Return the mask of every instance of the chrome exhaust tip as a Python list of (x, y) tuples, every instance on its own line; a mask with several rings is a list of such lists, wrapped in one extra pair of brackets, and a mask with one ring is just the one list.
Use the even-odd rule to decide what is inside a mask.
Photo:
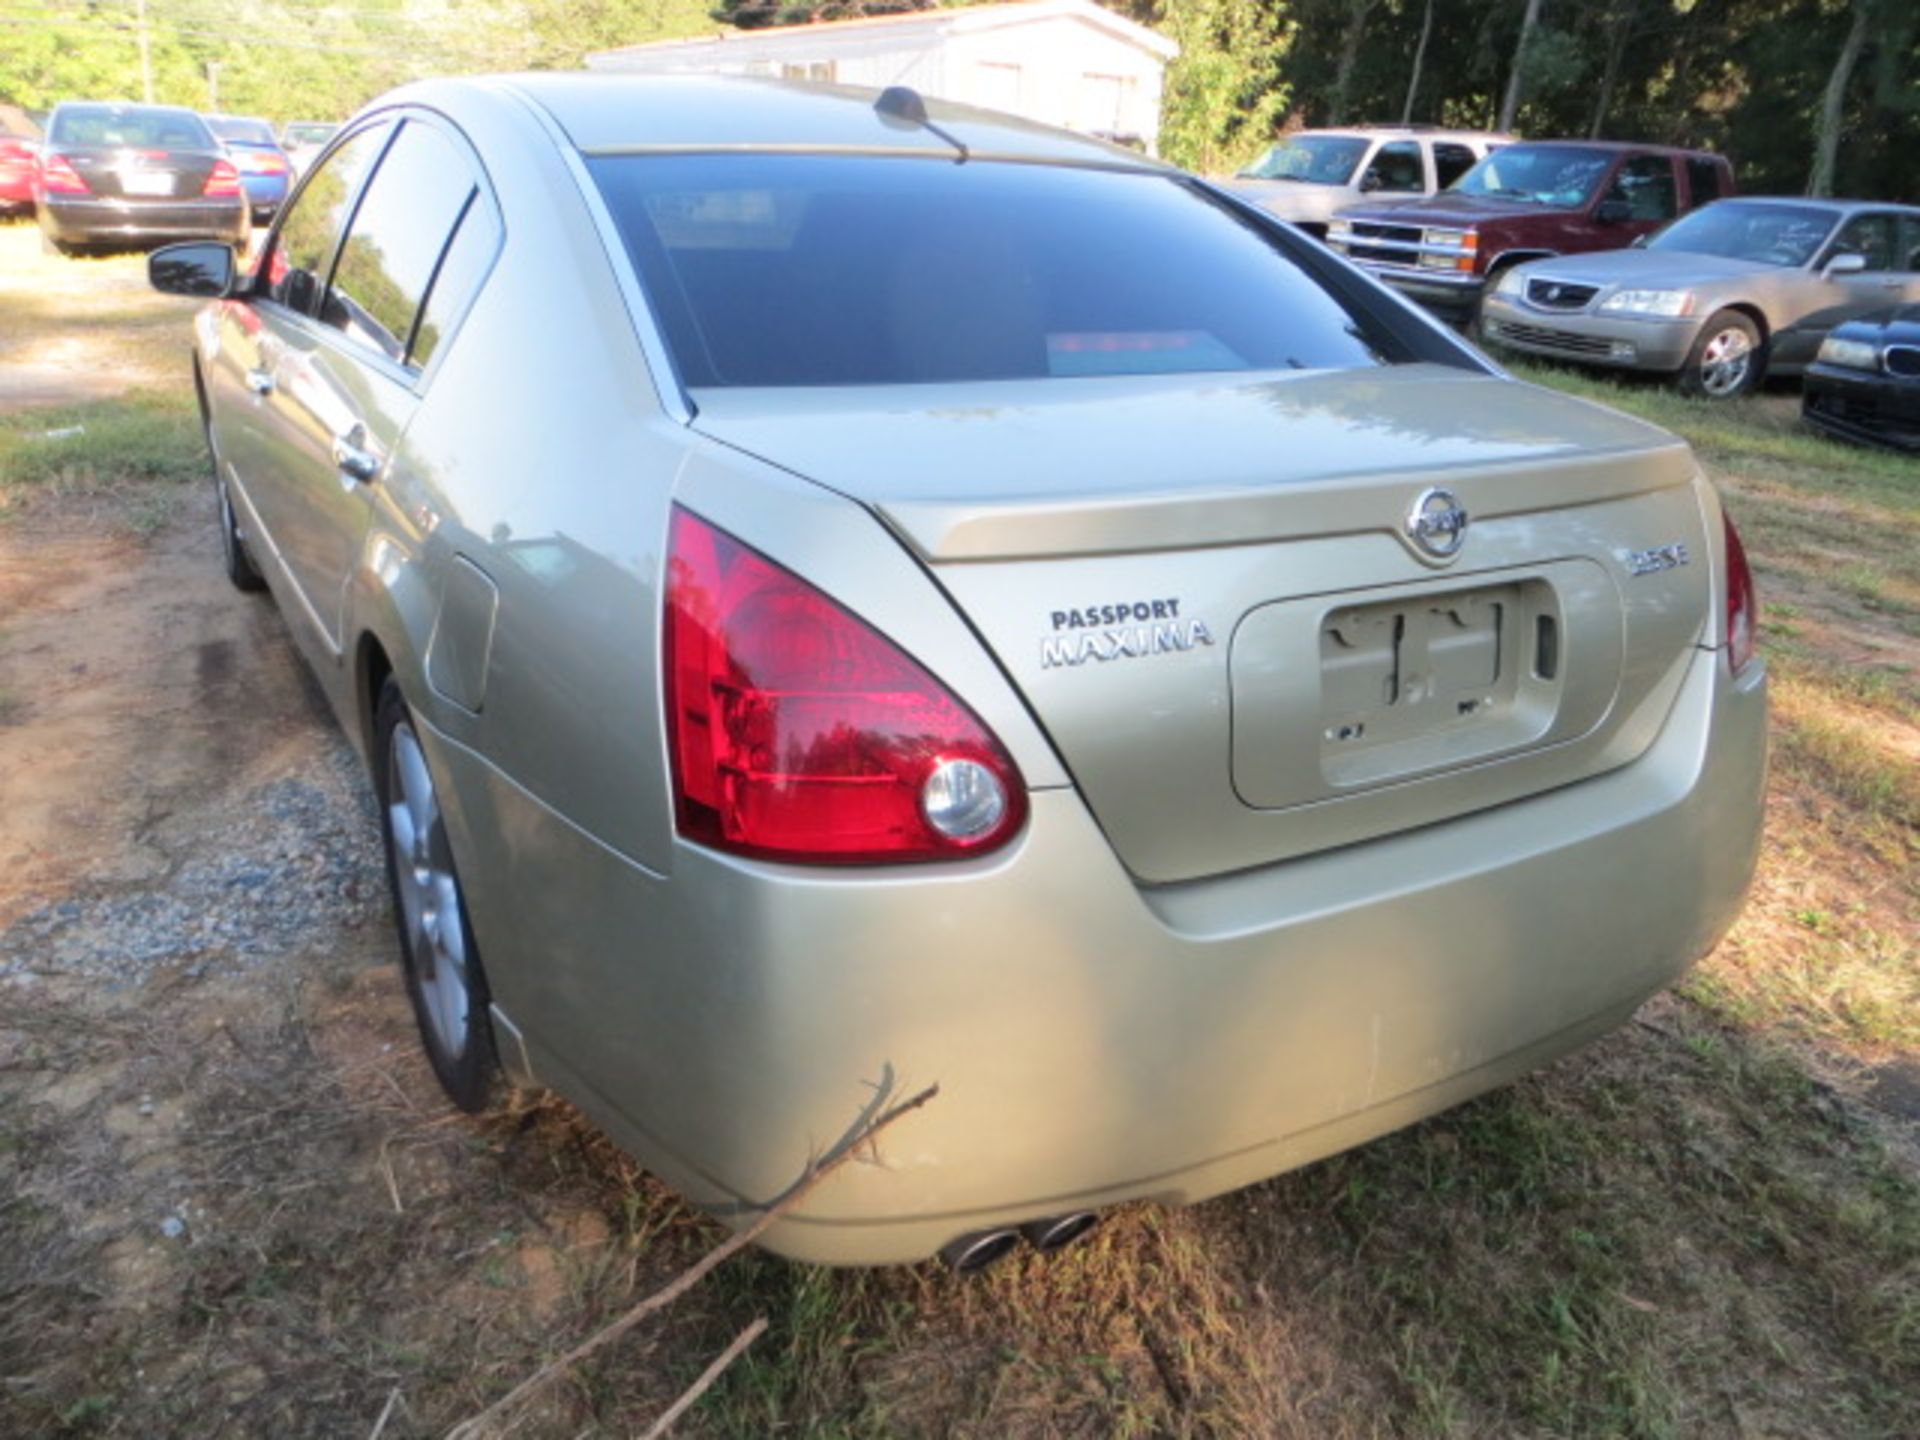
[(1010, 1252), (1019, 1242), (1020, 1232), (1013, 1229), (995, 1229), (964, 1236), (950, 1243), (939, 1252), (940, 1258), (955, 1273), (973, 1273), (984, 1269)]
[(1049, 1252), (1057, 1250), (1083, 1237), (1099, 1223), (1099, 1216), (1094, 1211), (1081, 1211), (1058, 1217), (1029, 1222), (1021, 1227), (1021, 1233), (1038, 1252)]

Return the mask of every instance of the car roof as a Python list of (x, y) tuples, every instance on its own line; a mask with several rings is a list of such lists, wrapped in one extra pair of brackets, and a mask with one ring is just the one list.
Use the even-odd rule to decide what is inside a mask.
[(1515, 143), (1521, 138), (1510, 133), (1415, 124), (1411, 125), (1366, 125), (1315, 127), (1306, 128), (1276, 139), (1275, 144), (1304, 136), (1325, 136), (1367, 138), (1409, 138), (1497, 140), (1509, 143)]
[[(430, 82), (417, 91), (426, 100), (443, 86), (486, 85), (509, 89), (547, 112), (579, 149), (588, 153), (714, 149), (889, 152), (951, 156), (953, 146), (927, 126), (877, 113), (875, 90), (747, 77), (572, 72), (524, 74), (473, 81)], [(924, 101), (929, 119), (979, 156), (1148, 169), (1171, 168), (1124, 147), (998, 113), (929, 98)]]
[(1607, 140), (1593, 140), (1575, 137), (1529, 137), (1515, 144), (1564, 145), (1611, 152), (1653, 153), (1674, 156), (1698, 156), (1716, 159), (1724, 158), (1714, 151), (1639, 142)]
[(1774, 196), (1741, 194), (1723, 197), (1709, 203), (1718, 205), (1736, 202), (1771, 206), (1814, 207), (1850, 213), (1857, 210), (1893, 210), (1920, 215), (1920, 207), (1891, 201), (1879, 201), (1840, 197), (1819, 197), (1778, 195)]
[(141, 112), (200, 118), (199, 112), (184, 106), (115, 100), (68, 100), (56, 105), (55, 112), (75, 110), (100, 110), (117, 113)]

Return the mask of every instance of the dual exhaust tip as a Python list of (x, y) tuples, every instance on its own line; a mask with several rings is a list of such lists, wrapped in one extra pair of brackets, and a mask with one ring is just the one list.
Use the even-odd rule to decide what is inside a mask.
[(1098, 1223), (1099, 1217), (1094, 1211), (1080, 1211), (1061, 1216), (1032, 1221), (1020, 1226), (990, 1229), (961, 1237), (940, 1250), (940, 1259), (956, 1273), (971, 1273), (983, 1270), (1012, 1251), (1023, 1238), (1037, 1251), (1044, 1253), (1058, 1250), (1087, 1234)]

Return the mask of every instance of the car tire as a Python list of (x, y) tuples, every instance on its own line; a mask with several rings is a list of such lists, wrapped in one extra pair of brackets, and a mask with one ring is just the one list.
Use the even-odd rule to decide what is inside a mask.
[(1679, 372), (1680, 389), (1691, 396), (1714, 399), (1729, 399), (1744, 395), (1756, 388), (1764, 372), (1766, 361), (1765, 346), (1756, 323), (1746, 314), (1733, 310), (1722, 310), (1713, 314), (1701, 329)]
[(241, 592), (256, 593), (266, 589), (266, 582), (253, 557), (244, 535), (239, 528), (226, 482), (217, 472), (218, 461), (214, 460), (217, 519), (221, 531), (223, 568), (231, 584)]
[(447, 836), (446, 824), (414, 720), (396, 682), (386, 679), (375, 710), (373, 766), (393, 906), (400, 939), (403, 974), (427, 1057), (447, 1096), (462, 1110), (475, 1114), (489, 1105), (498, 1075), (496, 1048), (489, 1018), (490, 996)]

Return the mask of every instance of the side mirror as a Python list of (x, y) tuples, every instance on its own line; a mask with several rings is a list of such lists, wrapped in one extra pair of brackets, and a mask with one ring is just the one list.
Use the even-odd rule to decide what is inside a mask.
[(1823, 274), (1827, 279), (1864, 272), (1867, 267), (1866, 257), (1858, 253), (1844, 252), (1833, 256), (1824, 267)]
[(232, 247), (220, 242), (191, 242), (165, 246), (150, 254), (148, 267), (150, 284), (158, 291), (192, 298), (215, 299), (227, 298), (234, 293), (239, 268)]
[(1625, 200), (1609, 198), (1601, 201), (1594, 211), (1594, 219), (1600, 224), (1620, 224), (1628, 222), (1632, 217), (1631, 207)]
[(1362, 193), (1372, 193), (1382, 188), (1382, 179), (1377, 171), (1370, 169), (1361, 176), (1357, 189)]

